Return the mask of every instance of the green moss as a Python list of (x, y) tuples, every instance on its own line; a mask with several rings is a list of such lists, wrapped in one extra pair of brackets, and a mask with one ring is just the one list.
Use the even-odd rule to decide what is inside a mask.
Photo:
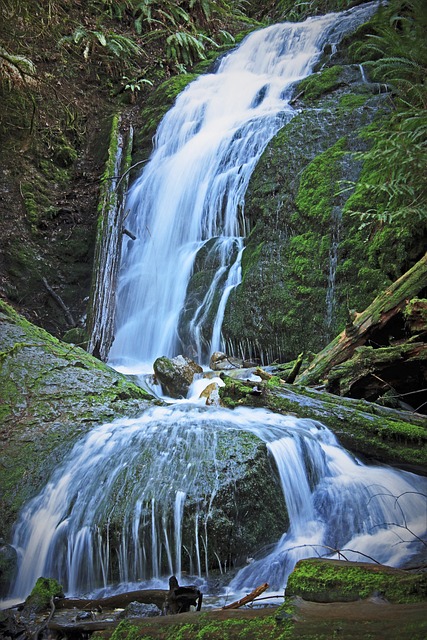
[(352, 94), (346, 94), (340, 97), (338, 104), (339, 110), (340, 110), (346, 113), (350, 111), (350, 112), (364, 105), (370, 96), (366, 94)]
[(44, 223), (57, 215), (57, 207), (52, 203), (51, 196), (51, 188), (47, 181), (41, 176), (34, 176), (31, 182), (23, 182), (21, 185), (21, 192), (23, 196), (27, 218), (31, 226), (34, 233), (37, 233), (37, 228)]
[(0, 405), (3, 445), (0, 457), (0, 509), (3, 515), (0, 525), (0, 536), (8, 536), (10, 527), (23, 503), (31, 497), (46, 481), (55, 465), (59, 463), (79, 437), (94, 425), (109, 421), (121, 415), (133, 415), (140, 412), (149, 398), (148, 394), (77, 346), (63, 343), (17, 314), (10, 306), (0, 301), (0, 376), (2, 391), (2, 401)]
[(315, 158), (307, 167), (302, 174), (296, 201), (298, 208), (304, 212), (307, 216), (315, 218), (318, 221), (330, 224), (331, 216), (331, 209), (334, 204), (334, 198), (339, 189), (337, 182), (340, 173), (336, 168), (347, 148), (347, 143), (345, 138), (340, 138), (337, 142)]
[(310, 102), (318, 99), (325, 94), (331, 92), (341, 85), (340, 76), (342, 71), (342, 67), (338, 65), (328, 68), (321, 72), (315, 73), (302, 80), (298, 85), (298, 93), (303, 92), (303, 96), (304, 100)]
[(52, 598), (60, 597), (64, 597), (63, 587), (55, 580), (56, 579), (40, 577), (37, 581), (31, 593), (26, 600), (25, 605), (25, 609), (33, 612), (37, 612), (49, 609)]
[(298, 562), (288, 581), (285, 595), (300, 596), (308, 600), (314, 600), (319, 602), (342, 601), (348, 601), (367, 598), (375, 594), (380, 594), (391, 602), (399, 604), (423, 601), (427, 599), (427, 574), (414, 574), (374, 564), (324, 560), (320, 559), (306, 559)]

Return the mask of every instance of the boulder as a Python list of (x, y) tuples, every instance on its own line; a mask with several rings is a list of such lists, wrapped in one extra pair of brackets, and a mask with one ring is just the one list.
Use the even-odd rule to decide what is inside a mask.
[(286, 596), (298, 596), (308, 601), (325, 603), (334, 602), (348, 602), (378, 596), (397, 604), (420, 602), (427, 599), (427, 576), (426, 572), (414, 573), (378, 564), (363, 562), (355, 562), (317, 558), (309, 558), (298, 562), (289, 578), (286, 589)]
[(203, 372), (203, 369), (195, 362), (183, 355), (179, 355), (171, 359), (164, 356), (156, 359), (153, 366), (156, 378), (161, 385), (164, 393), (173, 398), (186, 397), (195, 375)]
[(59, 464), (77, 440), (94, 426), (122, 416), (137, 416), (154, 400), (145, 391), (77, 346), (63, 343), (17, 314), (9, 305), (0, 300), (0, 385), (1, 391), (0, 416), (0, 510), (2, 514), (0, 521), (0, 536), (9, 541), (12, 525), (21, 506), (41, 489), (54, 468)]
[(56, 579), (40, 577), (37, 581), (31, 593), (26, 600), (25, 603), (22, 615), (25, 617), (43, 611), (48, 610), (51, 606), (51, 600), (55, 598), (60, 598), (64, 597), (63, 587)]
[(138, 618), (153, 617), (161, 615), (161, 611), (157, 605), (153, 604), (149, 604), (138, 602), (132, 602), (117, 616), (121, 619), (134, 618)]
[(209, 405), (219, 406), (220, 404), (219, 390), (219, 386), (217, 382), (209, 383), (201, 393), (199, 397), (202, 398), (206, 398), (206, 405), (211, 406)]

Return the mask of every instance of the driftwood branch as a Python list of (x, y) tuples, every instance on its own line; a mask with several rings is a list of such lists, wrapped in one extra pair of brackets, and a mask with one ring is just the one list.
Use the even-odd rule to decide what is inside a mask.
[(72, 327), (76, 327), (76, 323), (69, 309), (65, 304), (60, 296), (51, 288), (46, 279), (46, 278), (42, 277), (43, 284), (47, 291), (64, 312), (68, 325)]
[(44, 629), (49, 628), (49, 624), (51, 621), (54, 614), (56, 608), (55, 605), (54, 599), (53, 595), (50, 599), (50, 605), (51, 609), (49, 615), (39, 628), (33, 635), (33, 640), (38, 640), (40, 634)]
[(122, 231), (123, 234), (126, 235), (133, 240), (136, 240), (136, 235), (131, 232), (131, 231), (126, 228), (123, 228)]
[(231, 603), (222, 607), (223, 610), (230, 609), (236, 609), (249, 603), (256, 599), (260, 595), (267, 590), (269, 586), (268, 583), (264, 583), (247, 595), (239, 600)]

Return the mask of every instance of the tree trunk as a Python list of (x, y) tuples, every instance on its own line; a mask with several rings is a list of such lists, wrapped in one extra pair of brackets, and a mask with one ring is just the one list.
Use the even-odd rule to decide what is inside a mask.
[[(381, 406), (364, 400), (340, 397), (327, 392), (281, 383), (275, 387), (263, 382), (259, 383), (235, 380), (222, 373), (221, 377), (225, 384), (219, 391), (223, 404), (227, 406), (245, 405), (258, 407), (263, 406), (275, 412), (320, 421), (335, 433), (343, 446), (356, 454), (365, 456), (372, 460), (395, 465), (422, 474), (427, 474), (427, 417), (422, 415)], [(253, 387), (258, 391), (255, 395)]]
[(352, 324), (347, 326), (345, 330), (338, 336), (317, 355), (308, 368), (297, 377), (296, 382), (301, 385), (313, 385), (324, 381), (331, 369), (352, 357), (357, 347), (363, 346), (374, 333), (385, 326), (392, 318), (402, 311), (411, 298), (415, 296), (426, 287), (427, 279), (427, 252), (422, 259), (377, 297), (366, 310), (356, 316)]

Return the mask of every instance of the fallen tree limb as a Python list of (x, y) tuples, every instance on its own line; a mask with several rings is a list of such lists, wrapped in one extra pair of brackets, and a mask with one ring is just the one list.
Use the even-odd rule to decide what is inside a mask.
[(62, 598), (55, 601), (57, 609), (71, 609), (75, 608), (83, 610), (95, 610), (115, 608), (125, 608), (130, 602), (137, 602), (147, 604), (154, 604), (162, 610), (168, 590), (156, 589), (150, 590), (143, 590), (123, 593), (100, 599), (88, 599)]
[(109, 629), (115, 629), (118, 625), (119, 621), (86, 621), (71, 623), (61, 623), (54, 621), (48, 622), (47, 628), (50, 630), (72, 635), (79, 633), (92, 633), (96, 631), (101, 631)]
[(390, 320), (404, 309), (409, 300), (418, 294), (426, 286), (427, 278), (427, 252), (422, 259), (383, 292), (360, 314), (356, 314), (351, 324), (316, 356), (310, 365), (297, 377), (296, 382), (302, 385), (313, 385), (325, 380), (332, 368), (351, 358), (356, 348), (365, 345), (372, 334), (386, 325)]
[(72, 327), (76, 327), (76, 323), (69, 309), (65, 304), (60, 296), (51, 288), (46, 279), (43, 276), (42, 281), (47, 291), (64, 312), (68, 325)]
[[(427, 345), (421, 342), (409, 342), (384, 348), (358, 347), (351, 358), (342, 363), (331, 368), (329, 372), (327, 390), (342, 396), (357, 396), (357, 390), (363, 391), (363, 396), (368, 399), (375, 400), (387, 391), (403, 387), (406, 392), (405, 381), (405, 369), (409, 371), (418, 371), (421, 385), (424, 380), (423, 371), (427, 364)], [(397, 391), (394, 398), (399, 399), (400, 395)], [(407, 395), (412, 395), (409, 390)]]
[(267, 590), (269, 586), (267, 582), (258, 587), (253, 591), (244, 597), (237, 601), (231, 603), (222, 607), (223, 610), (230, 609), (237, 609), (254, 600), (265, 591)]

